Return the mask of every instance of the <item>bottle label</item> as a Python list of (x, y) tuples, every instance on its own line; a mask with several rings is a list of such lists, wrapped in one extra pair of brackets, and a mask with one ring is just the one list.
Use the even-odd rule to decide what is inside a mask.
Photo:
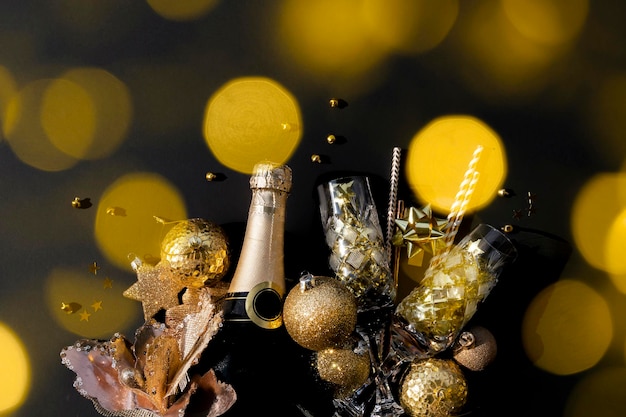
[(247, 293), (243, 292), (231, 293), (227, 296), (224, 306), (228, 312), (225, 316), (225, 320), (230, 321), (249, 322), (251, 321), (261, 328), (270, 329), (276, 329), (282, 325), (282, 302), (283, 304), (282, 289), (278, 285), (273, 282), (261, 282), (254, 287)]

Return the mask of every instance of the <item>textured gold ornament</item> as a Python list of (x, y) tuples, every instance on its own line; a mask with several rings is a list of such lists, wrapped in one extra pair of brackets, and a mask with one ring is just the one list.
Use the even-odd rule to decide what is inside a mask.
[(161, 259), (167, 261), (180, 276), (179, 278), (186, 287), (200, 287), (204, 285), (211, 285), (220, 280), (227, 272), (230, 264), (228, 239), (223, 230), (220, 226), (210, 221), (198, 218), (194, 218), (179, 222), (173, 226), (165, 236), (161, 244)]
[(468, 390), (467, 382), (463, 373), (459, 366), (451, 359), (428, 358), (424, 359), (417, 359), (412, 362), (402, 379), (399, 396), (400, 402), (406, 413), (413, 417), (423, 416), (436, 417), (447, 417), (458, 413), (467, 402)]
[(350, 395), (358, 388), (363, 385), (369, 376), (371, 364), (368, 351), (357, 353), (350, 349), (339, 349), (329, 348), (317, 352), (316, 359), (317, 370), (320, 378), (333, 384), (336, 386), (335, 395), (336, 398), (344, 398)]
[(454, 354), (454, 358), (459, 364), (468, 369), (474, 371), (482, 371), (495, 359), (497, 352), (497, 345), (496, 340), (492, 333), (487, 329), (481, 326), (475, 326), (461, 334), (453, 348)]
[(150, 319), (162, 309), (166, 310), (179, 305), (178, 293), (185, 287), (177, 275), (166, 261), (162, 261), (155, 266), (148, 264), (140, 264), (136, 267), (137, 277), (137, 282), (123, 292), (123, 296), (143, 303), (144, 317), (146, 321)]
[(330, 277), (314, 276), (308, 274), (301, 277), (299, 284), (292, 288), (285, 300), (283, 310), (283, 320), (285, 327), (292, 339), (305, 348), (317, 351), (331, 347), (340, 347), (348, 341), (356, 326), (357, 316), (357, 305), (353, 294), (339, 281)]

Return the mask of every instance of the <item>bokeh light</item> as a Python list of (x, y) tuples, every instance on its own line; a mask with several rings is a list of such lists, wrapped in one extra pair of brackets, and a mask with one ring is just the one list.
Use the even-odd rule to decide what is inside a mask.
[(604, 271), (610, 271), (614, 268), (616, 273), (621, 273), (622, 263), (619, 252), (623, 247), (624, 224), (621, 219), (622, 213), (626, 207), (626, 173), (602, 173), (594, 176), (583, 185), (577, 195), (572, 209), (571, 220), (571, 226), (574, 242), (577, 248), (588, 263), (594, 267)]
[(440, 44), (445, 38), (455, 23), (459, 10), (458, 0), (439, 0), (434, 2), (429, 0), (365, 0), (362, 6), (363, 22), (374, 42), (381, 44), (388, 50), (403, 54), (416, 54), (431, 50)]
[[(108, 339), (115, 332), (128, 327), (140, 315), (141, 307), (136, 301), (123, 297), (122, 293), (130, 284), (126, 285), (113, 274), (108, 274), (106, 270), (102, 269), (96, 274), (91, 273), (86, 265), (82, 268), (57, 267), (53, 269), (47, 278), (46, 289), (47, 305), (49, 316), (53, 318), (59, 326), (79, 336), (87, 338)], [(69, 312), (62, 309), (63, 303), (73, 307)]]
[(157, 174), (140, 172), (125, 175), (117, 180), (107, 188), (99, 200), (95, 223), (95, 233), (96, 241), (100, 249), (109, 261), (115, 265), (125, 270), (132, 270), (130, 263), (136, 256), (146, 261), (158, 260), (160, 252), (160, 245), (164, 229), (164, 224), (156, 220), (154, 216), (169, 221), (183, 220), (187, 218), (186, 207), (182, 196), (176, 187), (163, 177)]
[(479, 145), (483, 147), (476, 169), (479, 173), (478, 181), (467, 207), (467, 212), (473, 211), (490, 203), (503, 183), (507, 173), (507, 160), (500, 138), (489, 126), (475, 117), (462, 115), (452, 115), (438, 118), (430, 122), (413, 137), (407, 151), (406, 174), (410, 187), (423, 203), (430, 203), (435, 210), (445, 213), (449, 212), (455, 200), (466, 171), (475, 151)]
[(589, 11), (589, 0), (501, 0), (502, 6), (507, 16), (516, 29), (523, 35), (538, 43), (554, 45), (572, 41), (578, 34), (584, 25)]
[[(0, 127), (2, 126), (5, 118), (5, 113), (9, 102), (13, 96), (17, 91), (17, 85), (11, 72), (6, 68), (0, 65)], [(0, 134), (0, 141), (2, 141), (3, 134)], [(0, 129), (0, 133), (3, 131)]]
[(66, 72), (48, 86), (42, 100), (41, 113), (42, 125), (51, 142), (62, 151), (78, 159), (98, 159), (111, 155), (120, 145), (125, 137), (131, 121), (132, 107), (130, 94), (124, 84), (109, 72), (96, 68), (77, 68)]
[(626, 397), (624, 394), (624, 387), (626, 387), (626, 367), (611, 367), (596, 370), (583, 377), (569, 394), (568, 401), (564, 415), (568, 417), (586, 417), (594, 415), (606, 417), (617, 417), (626, 415)]
[(555, 61), (564, 55), (567, 50), (567, 45), (551, 46), (539, 43), (522, 35), (512, 23), (498, 0), (489, 0), (476, 3), (466, 9), (463, 20), (458, 22), (454, 40), (455, 53), (462, 57), (460, 71), (466, 85), (484, 97), (498, 100), (505, 96), (508, 100), (529, 98), (542, 91), (553, 77), (551, 68)]
[(13, 410), (19, 407), (26, 398), (30, 386), (31, 374), (31, 368), (27, 352), (23, 344), (16, 333), (6, 325), (0, 322), (0, 393), (0, 414)]
[(148, 4), (157, 14), (166, 19), (177, 21), (186, 21), (195, 20), (203, 17), (211, 11), (219, 2), (218, 0), (187, 0), (183, 1), (173, 0), (146, 0)]
[(373, 41), (370, 31), (363, 19), (361, 0), (320, 0), (312, 2), (305, 2), (298, 0), (285, 0), (278, 12), (277, 41), (280, 45), (278, 51), (286, 54), (283, 59), (286, 63), (295, 64), (312, 76), (324, 79), (325, 86), (338, 80), (338, 84), (342, 89), (357, 91), (367, 85), (371, 75), (388, 55), (388, 51), (379, 43)]
[(53, 172), (66, 170), (76, 165), (78, 159), (60, 150), (50, 142), (41, 120), (42, 100), (54, 80), (48, 79), (42, 79), (31, 82), (13, 96), (6, 109), (3, 125), (3, 132), (6, 139), (15, 155), (24, 163), (40, 170)]
[(250, 174), (257, 163), (265, 160), (281, 164), (287, 162), (299, 144), (303, 131), (301, 112), (297, 101), (287, 89), (271, 79), (260, 77), (246, 77), (235, 79), (227, 83), (212, 95), (207, 105), (204, 118), (204, 136), (207, 144), (214, 155), (223, 165), (240, 172)]
[(613, 336), (613, 320), (606, 300), (596, 291), (584, 283), (570, 279), (564, 279), (546, 288), (535, 297), (528, 307), (524, 317), (522, 328), (523, 346), (527, 355), (536, 366), (546, 371), (559, 375), (568, 375), (584, 371), (596, 365), (607, 351)]
[(623, 210), (617, 215), (608, 232), (605, 246), (606, 250), (605, 254), (606, 270), (609, 274), (611, 280), (615, 286), (621, 293), (626, 294), (626, 204)]
[(609, 75), (600, 81), (593, 91), (584, 113), (594, 138), (594, 149), (599, 150), (607, 160), (619, 162), (626, 158), (626, 115), (626, 108), (623, 104), (626, 100), (626, 72), (617, 72)]

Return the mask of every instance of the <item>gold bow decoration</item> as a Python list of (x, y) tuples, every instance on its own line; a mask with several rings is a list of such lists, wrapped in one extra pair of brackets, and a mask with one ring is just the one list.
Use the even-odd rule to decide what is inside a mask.
[(404, 211), (404, 217), (395, 219), (397, 228), (392, 239), (392, 245), (399, 247), (406, 247), (408, 263), (415, 266), (422, 266), (425, 251), (426, 252), (433, 254), (444, 245), (443, 239), (444, 235), (444, 230), (448, 223), (446, 219), (441, 219), (434, 217), (429, 203), (421, 209), (412, 207)]

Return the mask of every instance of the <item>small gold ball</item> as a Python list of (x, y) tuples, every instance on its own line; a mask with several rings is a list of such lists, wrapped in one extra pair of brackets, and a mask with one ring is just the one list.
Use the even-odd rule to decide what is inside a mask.
[(205, 177), (207, 181), (212, 181), (216, 179), (217, 177), (217, 175), (216, 174), (211, 172), (207, 172)]
[(315, 163), (321, 163), (321, 156), (317, 154), (313, 154), (312, 156), (311, 154), (311, 161)]
[(331, 134), (327, 136), (327, 143), (330, 144), (334, 144), (336, 141), (336, 136)]
[(514, 226), (509, 224), (502, 226), (501, 230), (506, 233), (512, 233), (514, 230)]
[(468, 395), (468, 387), (467, 382), (461, 369), (452, 359), (431, 358), (424, 359), (416, 359), (410, 365), (402, 379), (399, 396), (401, 405), (407, 414), (413, 417), (423, 416), (446, 417), (457, 414), (460, 409), (466, 404)]
[(339, 99), (335, 98), (331, 98), (329, 101), (329, 104), (331, 108), (335, 108), (339, 107), (340, 103)]
[(350, 349), (337, 349), (329, 348), (321, 351), (317, 352), (316, 364), (318, 373), (321, 379), (334, 384), (336, 388), (335, 393), (335, 398), (345, 398), (365, 383), (370, 373), (370, 361), (368, 352), (357, 353)]
[(312, 278), (310, 286), (297, 285), (291, 289), (285, 299), (283, 309), (283, 322), (286, 329), (293, 340), (303, 347), (316, 351), (331, 347), (342, 347), (350, 338), (356, 327), (357, 315), (357, 306), (355, 297), (349, 289), (339, 281), (330, 277), (317, 276)]

